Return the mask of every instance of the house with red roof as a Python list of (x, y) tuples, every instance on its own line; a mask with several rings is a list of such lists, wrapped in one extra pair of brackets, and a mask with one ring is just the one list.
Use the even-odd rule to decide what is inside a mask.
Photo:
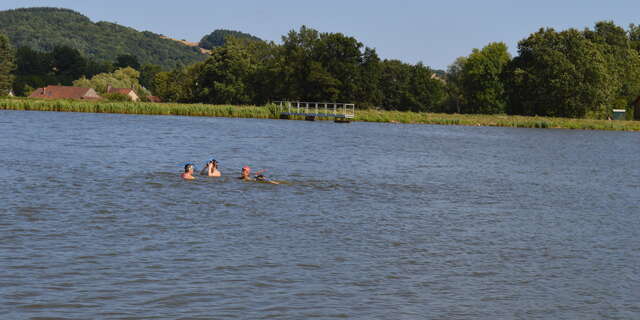
[(149, 96), (147, 97), (149, 101), (150, 102), (157, 103), (161, 103), (162, 101), (162, 99), (160, 97), (156, 96)]
[(108, 85), (107, 89), (107, 93), (115, 93), (124, 95), (129, 97), (131, 101), (140, 101), (140, 97), (138, 96), (134, 90), (127, 88), (114, 88), (110, 85)]
[(32, 98), (53, 99), (63, 99), (86, 100), (98, 100), (103, 99), (97, 93), (94, 89), (90, 88), (74, 87), (68, 86), (60, 86), (50, 85), (43, 88), (38, 88), (28, 97)]

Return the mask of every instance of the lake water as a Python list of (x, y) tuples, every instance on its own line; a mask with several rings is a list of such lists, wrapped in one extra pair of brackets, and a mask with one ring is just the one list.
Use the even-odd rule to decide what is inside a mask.
[[(640, 319), (640, 133), (413, 125), (181, 117), (0, 111), (0, 312), (2, 319), (334, 319)], [(194, 161), (199, 168), (213, 156), (219, 161), (224, 178), (188, 182), (178, 179), (185, 161)], [(268, 170), (266, 175), (288, 183), (276, 186), (235, 180), (242, 166)]]

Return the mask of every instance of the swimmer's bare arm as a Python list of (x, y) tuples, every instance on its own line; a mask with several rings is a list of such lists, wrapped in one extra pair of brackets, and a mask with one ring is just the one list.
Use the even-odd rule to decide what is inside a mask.
[(209, 176), (209, 177), (213, 176), (213, 165), (212, 163), (208, 163), (206, 167), (203, 168), (200, 174), (203, 175)]

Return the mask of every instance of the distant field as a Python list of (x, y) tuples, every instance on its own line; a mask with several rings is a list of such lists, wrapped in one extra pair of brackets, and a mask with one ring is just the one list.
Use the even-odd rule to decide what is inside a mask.
[[(241, 118), (278, 119), (280, 111), (275, 105), (261, 106), (244, 106), (166, 103), (118, 102), (101, 102), (58, 100), (41, 100), (21, 98), (0, 98), (0, 110), (23, 110), (46, 111), (103, 113), (139, 114), (158, 115), (199, 116)], [(640, 121), (619, 121), (518, 116), (498, 115), (470, 115), (423, 113), (392, 111), (366, 110), (356, 110), (356, 121), (372, 122), (452, 125), (513, 127), (526, 128), (552, 128), (598, 130), (640, 131)]]

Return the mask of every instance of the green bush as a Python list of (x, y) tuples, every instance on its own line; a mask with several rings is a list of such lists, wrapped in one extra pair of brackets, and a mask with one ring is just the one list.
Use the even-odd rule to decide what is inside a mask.
[(102, 97), (108, 101), (120, 102), (124, 102), (131, 101), (131, 98), (127, 95), (126, 95), (119, 93), (104, 93), (106, 94), (102, 94)]
[(270, 103), (265, 106), (265, 107), (268, 111), (271, 118), (275, 119), (279, 118), (281, 111), (282, 113), (282, 109), (279, 105), (272, 103)]

